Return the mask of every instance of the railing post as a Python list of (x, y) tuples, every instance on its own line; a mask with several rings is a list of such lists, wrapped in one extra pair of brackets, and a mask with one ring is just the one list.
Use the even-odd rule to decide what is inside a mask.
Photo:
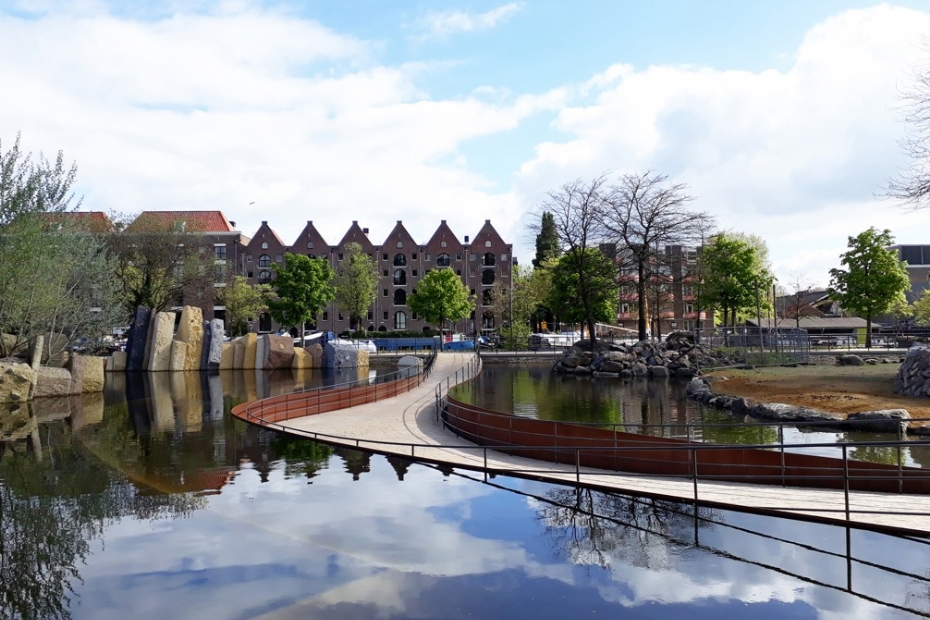
[(785, 487), (786, 485), (785, 466), (785, 457), (784, 434), (784, 428), (783, 424), (779, 424), (778, 430), (779, 438), (780, 450), (781, 468), (782, 486)]
[(693, 483), (693, 499), (695, 503), (698, 501), (698, 464), (696, 447), (692, 444), (689, 448), (691, 452)]
[(576, 464), (576, 482), (580, 482), (580, 448), (576, 448), (575, 450), (576, 460), (575, 458)]
[(845, 513), (847, 522), (849, 521), (850, 517), (849, 492), (850, 483), (847, 452), (847, 448), (846, 444), (842, 444), (843, 470), (844, 492)]

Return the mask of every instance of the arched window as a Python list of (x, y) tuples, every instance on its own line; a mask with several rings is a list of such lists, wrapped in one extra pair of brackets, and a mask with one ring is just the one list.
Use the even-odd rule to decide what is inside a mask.
[(259, 257), (259, 267), (266, 268), (270, 267), (272, 261), (270, 255), (264, 254)]
[(313, 241), (307, 241), (306, 245), (307, 249), (314, 249), (314, 245)]
[(401, 269), (394, 270), (393, 279), (394, 285), (401, 286), (406, 285), (407, 281), (407, 277), (405, 271)]
[(394, 293), (393, 301), (394, 305), (406, 305), (407, 301), (407, 297), (405, 289), (396, 289)]
[(269, 248), (269, 246), (267, 242), (262, 242), (261, 247), (261, 249), (265, 250)]
[(487, 289), (483, 291), (482, 298), (482, 305), (486, 306), (491, 305), (492, 301), (492, 293), (491, 289)]
[(406, 266), (407, 264), (406, 255), (398, 253), (394, 256), (393, 263), (394, 266)]
[(482, 272), (482, 285), (492, 285), (495, 280), (495, 273), (493, 269), (484, 269)]
[(484, 244), (486, 248), (490, 248), (492, 245), (491, 241), (490, 240), (486, 240)]
[(259, 321), (258, 332), (270, 332), (272, 328), (272, 318), (269, 313), (262, 313), (259, 317)]
[(317, 258), (315, 254), (311, 253), (307, 255), (309, 256), (308, 257), (312, 259), (316, 259)]
[(272, 282), (272, 273), (267, 270), (260, 270), (258, 278), (260, 284), (264, 284)]
[(495, 328), (495, 317), (493, 312), (488, 311), (482, 314), (482, 328), (487, 329), (491, 329)]
[(437, 266), (442, 267), (447, 267), (451, 265), (451, 258), (449, 254), (445, 253), (442, 253), (437, 256), (436, 262)]
[(495, 266), (495, 254), (489, 252), (484, 254), (482, 258), (482, 262), (483, 266)]
[(394, 323), (394, 330), (405, 330), (407, 325), (407, 317), (406, 313), (402, 311), (395, 312)]

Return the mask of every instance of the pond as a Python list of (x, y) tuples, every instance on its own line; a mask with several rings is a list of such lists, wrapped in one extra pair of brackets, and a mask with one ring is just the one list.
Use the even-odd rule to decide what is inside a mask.
[[(705, 406), (686, 397), (687, 379), (652, 380), (644, 378), (622, 379), (607, 379), (552, 373), (550, 364), (515, 366), (485, 364), (477, 380), (453, 388), (450, 394), (460, 401), (499, 412), (538, 419), (599, 425), (628, 432), (659, 435), (714, 443), (751, 445), (779, 443), (779, 431), (785, 444), (838, 444), (846, 442), (873, 442), (896, 440), (894, 436), (878, 433), (825, 431), (810, 427), (799, 429), (789, 424), (781, 428)], [(894, 464), (918, 467), (930, 467), (930, 445), (917, 445), (901, 449), (877, 446), (862, 446), (850, 449), (850, 457), (857, 460)], [(841, 448), (819, 447), (787, 450), (834, 457), (841, 456)]]
[(68, 403), (37, 403), (25, 420), (7, 411), (0, 458), (0, 618), (151, 619), (178, 618), (341, 618), (366, 619), (437, 618), (540, 619), (578, 617), (677, 618), (734, 616), (768, 618), (910, 618), (930, 615), (930, 551), (926, 541), (847, 529), (652, 500), (430, 466), (287, 437), (234, 420), (228, 410), (246, 398), (339, 381), (343, 376), (246, 373), (218, 376), (177, 374), (137, 381)]

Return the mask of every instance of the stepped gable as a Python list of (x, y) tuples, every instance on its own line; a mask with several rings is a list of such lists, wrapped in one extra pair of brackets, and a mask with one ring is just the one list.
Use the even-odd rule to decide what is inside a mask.
[(348, 243), (357, 243), (362, 247), (362, 251), (372, 256), (379, 249), (370, 240), (368, 236), (368, 229), (360, 227), (357, 221), (353, 221), (352, 224), (339, 243), (337, 251), (343, 251)]
[(314, 258), (329, 259), (330, 248), (329, 244), (314, 226), (312, 221), (308, 220), (306, 225), (293, 244), (288, 251), (292, 253), (305, 255)]

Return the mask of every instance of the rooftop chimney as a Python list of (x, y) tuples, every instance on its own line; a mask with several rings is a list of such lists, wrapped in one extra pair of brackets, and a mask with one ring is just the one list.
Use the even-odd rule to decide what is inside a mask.
[(262, 225), (265, 226), (267, 226), (267, 221), (262, 221)]
[(229, 221), (230, 225), (232, 228), (236, 228), (236, 222), (234, 221)]
[(469, 243), (469, 241), (470, 237), (467, 235), (465, 236), (464, 237), (464, 241), (465, 243)]
[(362, 229), (362, 232), (367, 236), (369, 233), (369, 228), (366, 227)]

